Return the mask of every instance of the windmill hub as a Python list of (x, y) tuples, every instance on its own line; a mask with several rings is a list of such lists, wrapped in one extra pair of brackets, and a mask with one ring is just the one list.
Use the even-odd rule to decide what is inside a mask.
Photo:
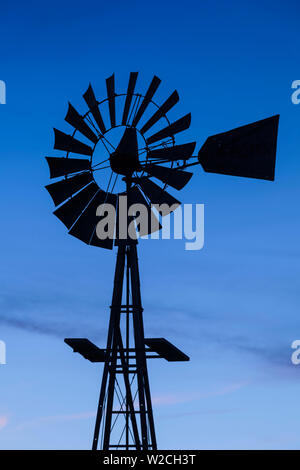
[(127, 176), (140, 169), (140, 166), (138, 154), (138, 145), (136, 129), (131, 127), (127, 127), (119, 144), (115, 151), (110, 155), (110, 164), (111, 168), (115, 173)]

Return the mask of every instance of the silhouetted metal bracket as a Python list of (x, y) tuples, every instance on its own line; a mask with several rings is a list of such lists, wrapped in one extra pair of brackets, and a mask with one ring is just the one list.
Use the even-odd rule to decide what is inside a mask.
[(145, 344), (149, 347), (151, 351), (156, 352), (161, 357), (169, 361), (175, 362), (184, 361), (188, 361), (191, 359), (171, 343), (163, 338), (149, 338), (145, 340)]
[(67, 344), (72, 348), (74, 352), (81, 354), (84, 358), (94, 363), (97, 362), (105, 362), (106, 356), (104, 350), (99, 348), (89, 340), (85, 338), (65, 338), (64, 341)]

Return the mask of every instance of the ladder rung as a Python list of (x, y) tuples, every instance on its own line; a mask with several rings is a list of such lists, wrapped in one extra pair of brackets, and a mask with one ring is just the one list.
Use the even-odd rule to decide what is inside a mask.
[[(133, 444), (131, 445), (115, 445), (111, 444), (110, 446), (109, 444), (109, 449), (114, 448), (137, 448), (137, 446)], [(151, 447), (153, 446), (148, 446)]]
[[(122, 411), (121, 410), (119, 411), (112, 411), (113, 414), (131, 414), (131, 412), (129, 411), (124, 411), (126, 410)], [(138, 410), (136, 410), (135, 409), (134, 414), (139, 414), (142, 412)], [(144, 413), (148, 414), (148, 411), (146, 410), (145, 409)]]
[[(137, 372), (137, 370), (128, 370), (127, 373), (130, 374), (136, 374)], [(124, 371), (122, 370), (116, 370), (115, 373), (120, 374), (124, 374)]]

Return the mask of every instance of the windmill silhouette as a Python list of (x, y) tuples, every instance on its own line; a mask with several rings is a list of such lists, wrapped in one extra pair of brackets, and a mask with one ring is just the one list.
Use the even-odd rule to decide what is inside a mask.
[[(71, 135), (55, 129), (55, 149), (65, 152), (63, 157), (46, 157), (50, 171), (50, 177), (58, 180), (46, 186), (56, 207), (54, 213), (68, 229), (68, 233), (89, 245), (109, 249), (117, 248), (117, 255), (110, 317), (106, 347), (101, 349), (85, 338), (66, 338), (65, 342), (74, 350), (90, 361), (104, 363), (92, 448), (97, 449), (100, 442), (101, 449), (121, 449), (156, 450), (157, 446), (147, 366), (147, 359), (163, 358), (169, 361), (188, 361), (189, 357), (164, 338), (145, 338), (137, 250), (138, 237), (160, 230), (163, 218), (180, 205), (180, 201), (170, 194), (168, 187), (180, 190), (188, 183), (193, 174), (185, 169), (200, 164), (205, 172), (209, 172), (269, 180), (274, 180), (278, 119), (278, 115), (219, 134), (209, 137), (199, 151), (198, 155), (193, 155), (196, 142), (177, 144), (174, 137), (190, 127), (191, 117), (190, 113), (172, 122), (167, 115), (180, 100), (176, 90), (159, 106), (154, 100), (154, 95), (161, 82), (155, 75), (144, 94), (136, 92), (137, 72), (131, 72), (126, 93), (116, 93), (114, 75), (106, 80), (107, 95), (102, 101), (97, 100), (91, 84), (83, 96), (88, 108), (87, 112), (81, 116), (70, 103), (65, 120), (74, 128)], [(97, 225), (106, 215), (97, 209), (108, 204), (114, 208), (113, 236), (98, 237)], [(129, 205), (140, 204), (146, 209), (147, 228), (138, 223), (136, 215), (123, 214), (120, 201), (125, 195)], [(108, 171), (107, 181), (102, 177), (102, 188), (97, 184), (96, 177)], [(120, 220), (125, 217), (126, 236), (121, 236)], [(128, 236), (128, 226), (134, 222), (135, 236)], [(152, 208), (158, 205), (164, 208), (159, 213)], [(114, 189), (121, 179), (121, 192)], [(96, 149), (100, 146), (102, 151), (98, 157)], [(115, 146), (116, 130), (118, 137)]]

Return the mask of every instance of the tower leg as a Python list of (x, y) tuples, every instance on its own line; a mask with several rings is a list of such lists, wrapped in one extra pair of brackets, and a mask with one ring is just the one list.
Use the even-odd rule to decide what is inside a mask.
[[(157, 448), (148, 375), (146, 357), (142, 307), (136, 243), (126, 245), (119, 245), (118, 250), (114, 281), (114, 285), (108, 334), (106, 352), (106, 360), (104, 366), (92, 448), (96, 450), (98, 445), (100, 429), (103, 437), (100, 445), (103, 450), (120, 448), (129, 449), (155, 450)], [(122, 303), (124, 278), (126, 277), (125, 304)], [(127, 314), (123, 322), (123, 314)]]
[(147, 435), (148, 431), (147, 421), (146, 419), (148, 416), (148, 422), (150, 433), (151, 448), (155, 450), (157, 448), (151, 399), (149, 383), (145, 347), (145, 341), (143, 319), (143, 311), (141, 299), (140, 284), (137, 250), (136, 245), (131, 245), (129, 251), (129, 263), (131, 274), (132, 304), (133, 302), (133, 315), (134, 331), (136, 351), (136, 359), (137, 365), (139, 398), (141, 410), (145, 410), (143, 414), (141, 411), (141, 423), (143, 443), (143, 448), (147, 450), (149, 444)]

